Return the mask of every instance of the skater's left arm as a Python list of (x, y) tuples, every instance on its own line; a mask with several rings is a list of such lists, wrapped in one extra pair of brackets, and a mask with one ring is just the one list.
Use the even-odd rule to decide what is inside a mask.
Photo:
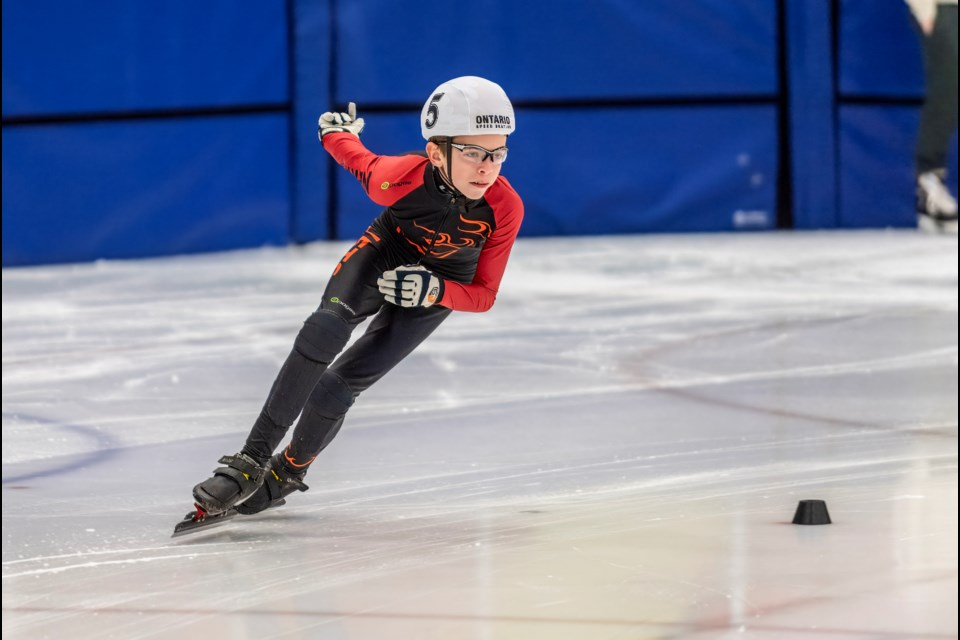
[(470, 284), (463, 284), (448, 280), (444, 282), (443, 294), (437, 304), (458, 311), (485, 312), (493, 306), (510, 254), (522, 222), (523, 214), (523, 203), (504, 177), (499, 176), (496, 183), (485, 196), (489, 205), (493, 208), (497, 224), (495, 230), (487, 240), (480, 254), (475, 276)]

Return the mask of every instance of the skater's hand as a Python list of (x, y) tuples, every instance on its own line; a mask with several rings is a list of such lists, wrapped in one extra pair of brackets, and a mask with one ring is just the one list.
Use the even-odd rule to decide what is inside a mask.
[(356, 104), (350, 101), (347, 113), (326, 112), (320, 116), (318, 123), (318, 136), (321, 140), (326, 134), (336, 132), (346, 132), (359, 136), (363, 129), (365, 124), (363, 118), (356, 118)]
[(384, 272), (377, 282), (380, 291), (388, 302), (402, 307), (431, 306), (442, 298), (444, 289), (444, 282), (430, 271), (421, 265), (408, 265)]

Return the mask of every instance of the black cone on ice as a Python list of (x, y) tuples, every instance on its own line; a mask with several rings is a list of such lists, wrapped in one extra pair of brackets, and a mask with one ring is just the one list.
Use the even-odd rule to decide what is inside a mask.
[(827, 508), (826, 503), (822, 500), (801, 500), (798, 505), (793, 520), (793, 524), (810, 525), (816, 525), (831, 524), (831, 520)]

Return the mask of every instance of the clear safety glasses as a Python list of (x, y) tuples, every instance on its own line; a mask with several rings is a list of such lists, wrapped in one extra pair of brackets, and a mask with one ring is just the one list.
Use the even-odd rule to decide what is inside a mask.
[(450, 145), (460, 151), (463, 159), (472, 164), (481, 164), (489, 157), (494, 164), (501, 164), (507, 159), (508, 148), (504, 146), (493, 150), (489, 150), (477, 145), (461, 144), (451, 142)]

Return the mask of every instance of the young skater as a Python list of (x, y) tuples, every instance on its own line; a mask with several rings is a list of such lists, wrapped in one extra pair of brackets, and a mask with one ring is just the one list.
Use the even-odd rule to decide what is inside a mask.
[[(197, 511), (194, 520), (227, 512), (255, 513), (274, 505), (292, 492), (308, 489), (302, 480), (313, 460), (334, 439), (355, 399), (407, 356), (454, 311), (485, 312), (492, 306), (523, 216), (523, 202), (500, 172), (507, 155), (507, 138), (515, 129), (514, 110), (502, 87), (482, 78), (466, 75), (441, 84), (426, 100), (420, 115), (421, 132), (427, 141), (425, 154), (379, 157), (358, 140), (365, 124), (351, 103), (348, 113), (325, 113), (320, 117), (318, 133), (324, 148), (338, 163), (357, 177), (370, 199), (386, 207), (335, 267), (318, 308), (307, 318), (273, 384), (263, 408), (239, 453), (222, 457), (214, 475), (193, 488)], [(374, 315), (365, 333), (343, 352), (354, 328)], [(275, 454), (275, 450), (296, 419), (291, 444)]]

